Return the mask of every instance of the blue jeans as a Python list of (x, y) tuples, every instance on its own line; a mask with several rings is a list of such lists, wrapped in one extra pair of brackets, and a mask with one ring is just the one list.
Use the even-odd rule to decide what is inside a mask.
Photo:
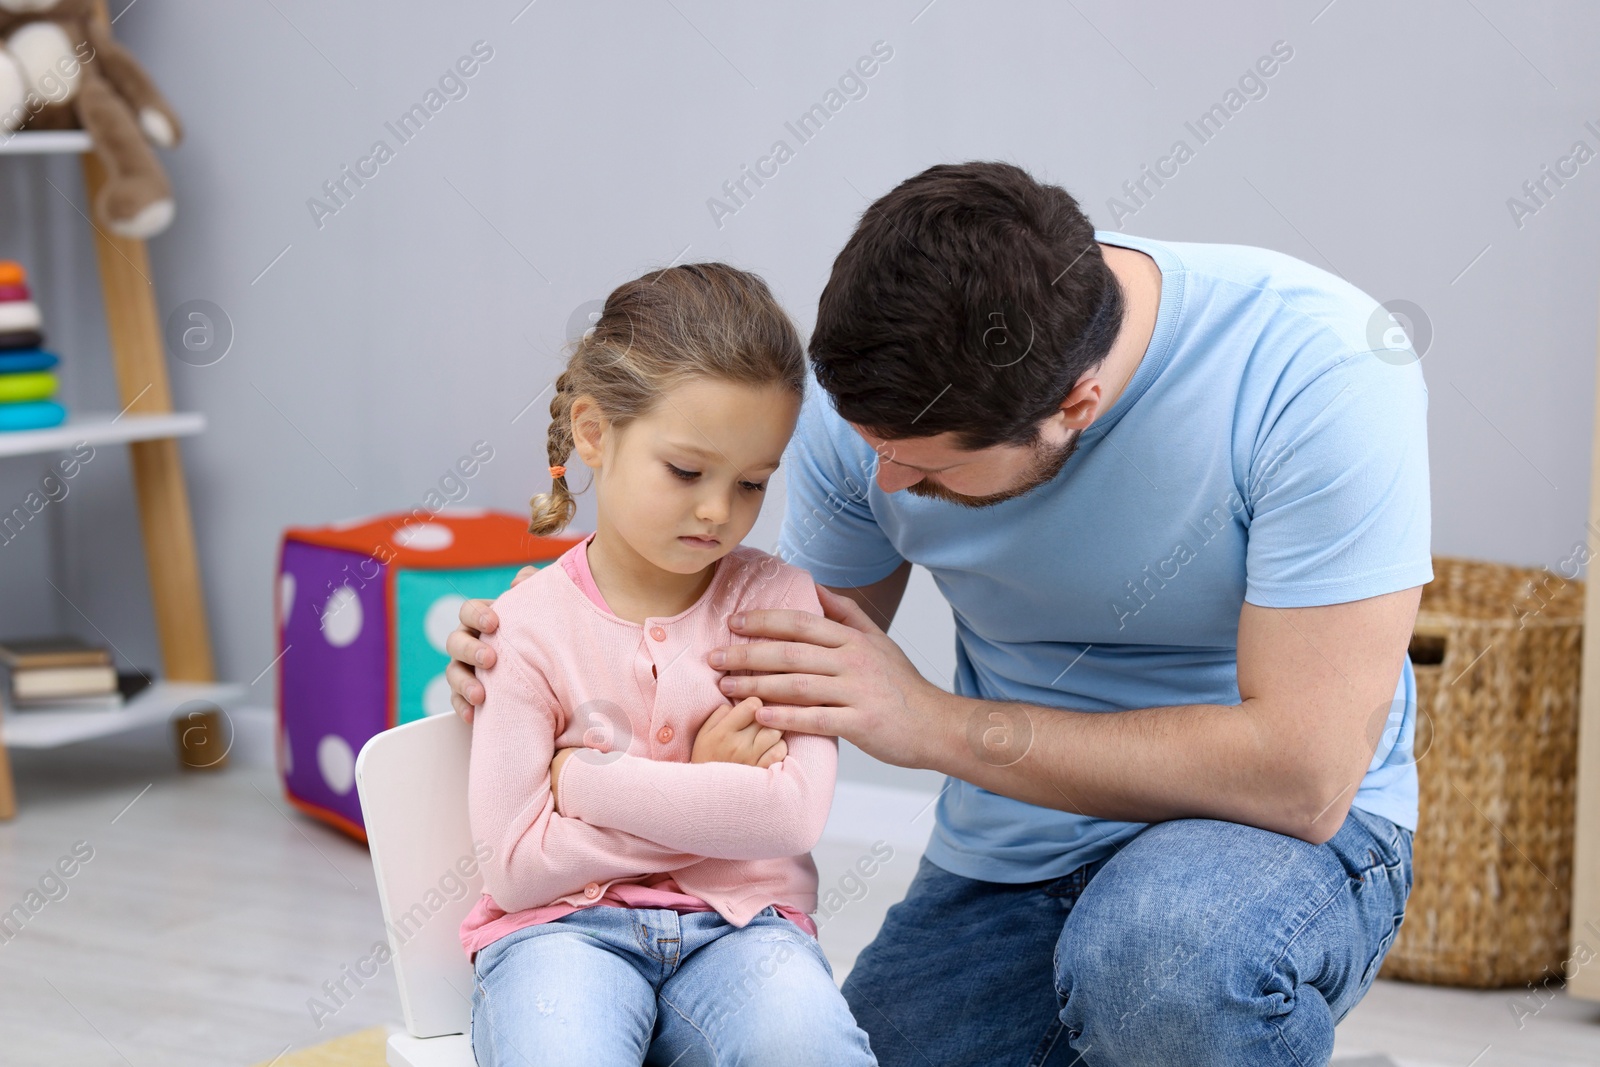
[(890, 908), (880, 932), (860, 956), (843, 986), (844, 995), (884, 1067), (1147, 1067), (1322, 1067), (1331, 1058), (1335, 1026), (1366, 993), (1398, 929), (1411, 884), (1412, 833), (1380, 817), (1353, 808), (1336, 835), (1323, 846), (1229, 822), (1195, 819), (1152, 824), (1108, 857), (1054, 880), (1021, 884), (988, 883), (952, 874), (923, 859), (905, 900)]
[(479, 1067), (641, 1067), (708, 1067), (731, 1064), (860, 1067), (875, 1064), (866, 1036), (849, 1013), (818, 941), (768, 906), (742, 928), (731, 925), (714, 911), (680, 914), (670, 910), (591, 906), (551, 922), (523, 928), (495, 941), (476, 954), (471, 1040)]

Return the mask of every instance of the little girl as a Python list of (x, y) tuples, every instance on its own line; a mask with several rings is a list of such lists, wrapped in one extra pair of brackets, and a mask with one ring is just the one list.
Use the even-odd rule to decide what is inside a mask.
[(710, 262), (659, 270), (616, 288), (556, 382), (548, 439), (553, 491), (533, 498), (532, 534), (564, 529), (575, 512), (563, 465), (573, 450), (594, 473), (598, 513), (595, 533), (496, 599), (495, 666), (478, 671), (486, 696), (474, 719), (469, 786), (471, 833), (494, 849), (483, 869), (485, 893), (460, 930), (477, 975), (470, 1040), (481, 1067), (508, 1065), (864, 1065), (876, 1062), (842, 997), (815, 936), (817, 873), (809, 854), (827, 819), (837, 764), (836, 738), (764, 729), (754, 719), (759, 699), (725, 704), (706, 652), (745, 639), (727, 627), (727, 615), (744, 609), (787, 608), (823, 613), (809, 574), (742, 544), (798, 418), (807, 367), (796, 331), (759, 277)]

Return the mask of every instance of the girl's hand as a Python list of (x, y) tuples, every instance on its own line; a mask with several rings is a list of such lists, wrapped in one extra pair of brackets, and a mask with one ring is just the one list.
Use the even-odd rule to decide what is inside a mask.
[(788, 751), (780, 730), (762, 726), (755, 721), (755, 714), (763, 704), (759, 697), (748, 697), (735, 706), (724, 703), (709, 716), (696, 735), (691, 758), (692, 763), (727, 762), (765, 768), (783, 759)]
[(566, 761), (575, 752), (582, 751), (578, 748), (564, 748), (557, 751), (550, 764), (550, 788), (555, 804), (557, 814), (561, 814), (559, 806), (558, 779), (560, 772)]

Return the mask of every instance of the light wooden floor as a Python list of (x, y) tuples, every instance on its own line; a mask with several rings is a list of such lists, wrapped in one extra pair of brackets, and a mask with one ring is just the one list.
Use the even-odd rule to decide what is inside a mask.
[[(270, 768), (253, 761), (265, 754), (266, 723), (241, 716), (239, 752), (247, 757), (220, 774), (181, 774), (174, 770), (165, 734), (155, 731), (52, 753), (14, 753), (20, 812), (16, 822), (0, 825), (0, 910), (10, 910), (77, 841), (88, 841), (95, 855), (67, 884), (66, 896), (47, 904), (14, 939), (0, 944), (0, 1061), (10, 1067), (68, 1064), (84, 1067), (241, 1067), (348, 1032), (400, 1020), (391, 974), (384, 969), (318, 1029), (306, 1004), (323, 983), (368, 954), (383, 933), (366, 849), (288, 810)], [(1471, 993), (1381, 982), (1339, 1029), (1339, 1058), (1384, 1051), (1403, 1067), (1589, 1067), (1600, 1062), (1600, 1006), (1559, 996), (1518, 1028), (1515, 992)], [(901, 832), (894, 857), (867, 885), (867, 893), (822, 922), (821, 937), (840, 981), (890, 905), (902, 896), (916, 864), (915, 832)], [(867, 844), (832, 832), (815, 854), (823, 887), (834, 885)], [(883, 817), (884, 798), (841, 795), (840, 816)], [(901, 810), (918, 811), (922, 799), (909, 796)]]

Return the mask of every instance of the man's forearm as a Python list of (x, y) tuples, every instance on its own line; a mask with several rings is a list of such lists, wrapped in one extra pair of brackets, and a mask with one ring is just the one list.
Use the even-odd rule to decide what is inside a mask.
[(1398, 691), (1420, 594), (1419, 587), (1323, 606), (1277, 608), (1242, 604), (1237, 650), (1238, 705), (1199, 704), (1093, 713), (957, 697), (930, 683), (859, 605), (829, 593), (825, 621), (803, 612), (769, 611), (734, 616), (729, 625), (753, 640), (711, 652), (711, 664), (730, 670), (719, 684), (730, 700), (755, 695), (771, 704), (758, 714), (764, 726), (846, 738), (873, 756), (895, 765), (930, 768), (1026, 803), (1116, 820), (1159, 821), (1190, 817), (1224, 819), (1322, 844), (1337, 832), (1382, 740), (1415, 716)]
[(931, 768), (1004, 796), (1040, 806), (1122, 821), (1150, 822), (1193, 817), (1223, 819), (1310, 840), (1325, 840), (1342, 821), (1358, 781), (1337, 796), (1294, 763), (1271, 729), (1267, 710), (1251, 700), (1235, 706), (1203, 704), (1094, 713), (1008, 702), (986, 701), (943, 694), (936, 711), (939, 742), (929, 761)]

